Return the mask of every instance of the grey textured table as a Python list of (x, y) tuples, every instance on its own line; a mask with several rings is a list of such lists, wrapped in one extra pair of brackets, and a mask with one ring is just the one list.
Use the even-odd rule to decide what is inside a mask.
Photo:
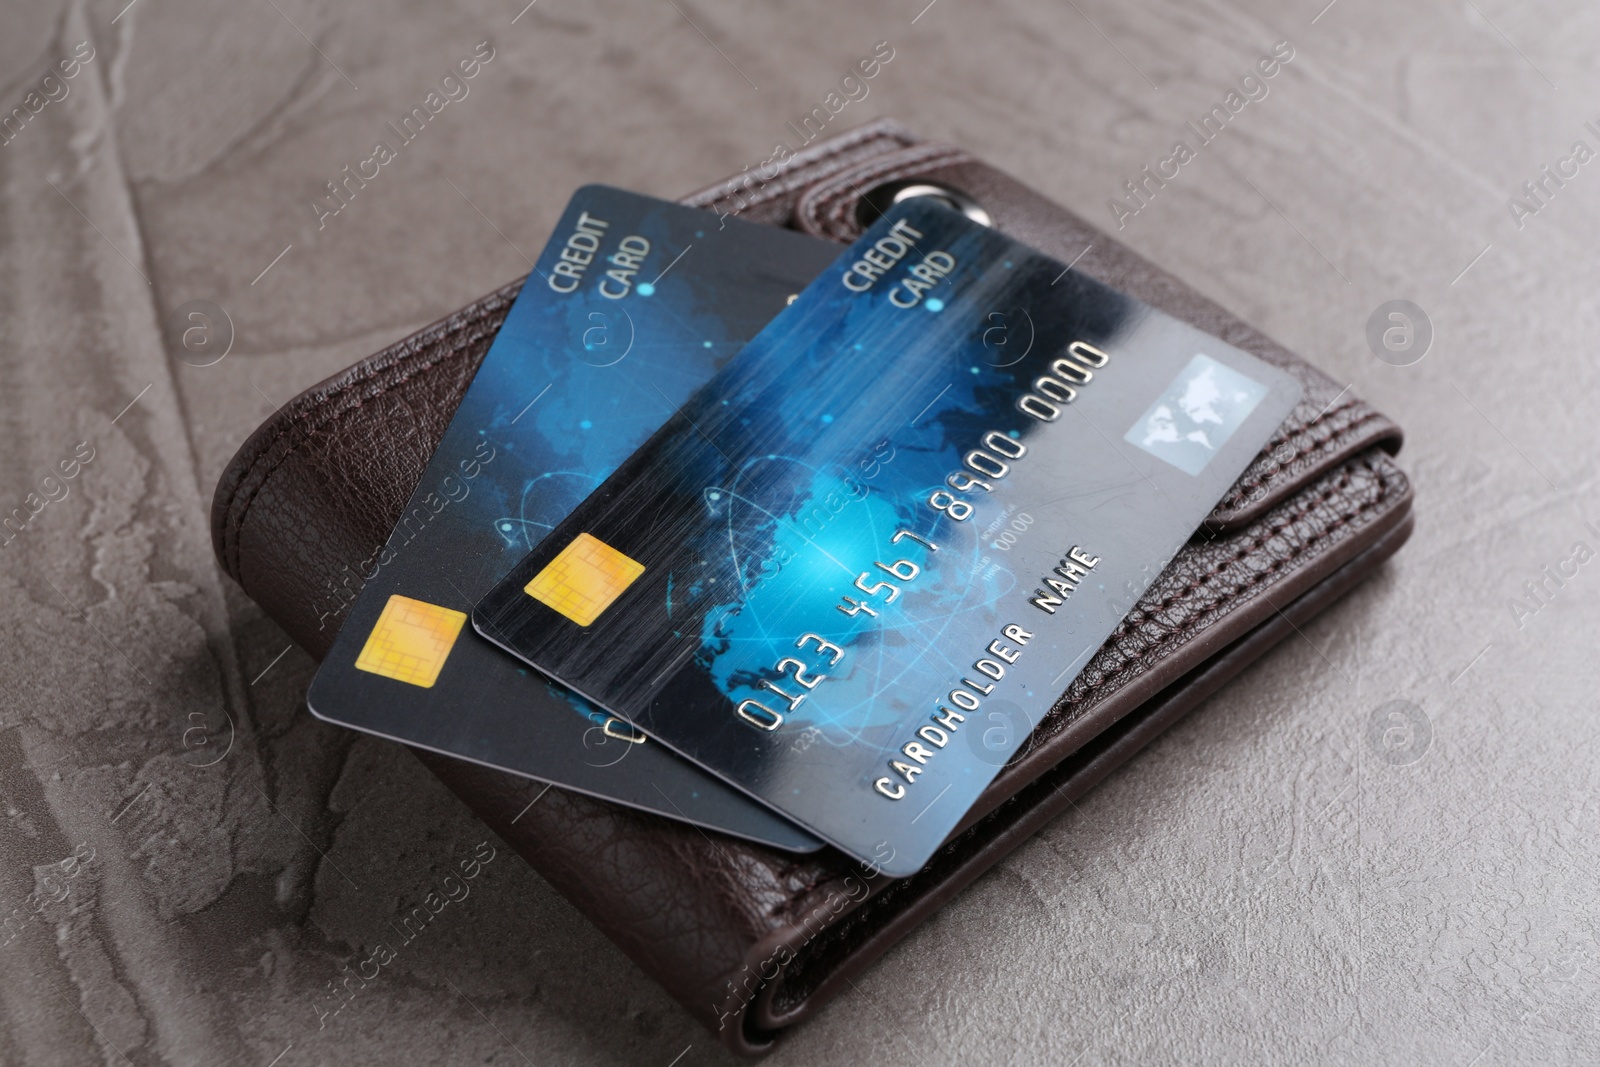
[[(324, 1014), (355, 956), (487, 834), (404, 750), (313, 722), (300, 702), (314, 666), (217, 571), (205, 526), (211, 487), (240, 440), (293, 393), (524, 271), (573, 186), (597, 180), (672, 196), (762, 159), (878, 40), (895, 56), (835, 127), (891, 114), (926, 136), (955, 140), (1115, 231), (1110, 201), (1281, 39), (1296, 50), (1286, 70), (1126, 224), (1118, 236), (1344, 380), (1409, 430), (1403, 461), (1417, 484), (1417, 535), (1377, 577), (1251, 670), (919, 929), (777, 1053), (773, 1063), (1156, 1062), (1489, 1064), (1600, 1060), (1595, 767), (1600, 505), (1595, 492), (1600, 171), (1573, 143), (1600, 150), (1600, 14), (1592, 4), (1477, 0), (1401, 5), (1365, 0), (903, 2), (800, 7), (705, 1), (380, 3), (6, 0), (0, 46), (0, 124), (0, 509), (26, 518), (6, 531), (0, 582), (0, 1059), (7, 1063), (720, 1063), (714, 1042), (508, 850), (337, 1015)], [(311, 202), (484, 39), (495, 56), (458, 99), (321, 228)], [(1421, 362), (1393, 367), (1368, 345), (1368, 317), (1398, 298), (1421, 306), (1435, 335)], [(197, 299), (225, 309), (235, 336), (222, 361), (182, 347), (177, 311)], [(62, 59), (75, 76), (43, 82)]]

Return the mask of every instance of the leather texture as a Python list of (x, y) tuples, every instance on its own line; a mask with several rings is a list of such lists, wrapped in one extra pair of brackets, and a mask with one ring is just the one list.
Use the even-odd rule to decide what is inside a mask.
[[(1120, 591), (1136, 605), (926, 868), (895, 882), (854, 866), (835, 851), (795, 857), (446, 757), (417, 754), (483, 820), (735, 1052), (757, 1056), (947, 900), (1150, 740), (1279, 641), (1294, 633), (1400, 547), (1411, 530), (1411, 485), (1390, 457), (1400, 447), (1400, 428), (1305, 362), (1074, 215), (957, 148), (921, 141), (886, 121), (822, 141), (792, 156), (777, 176), (746, 173), (685, 198), (691, 204), (843, 241), (859, 233), (858, 200), (880, 182), (913, 178), (944, 183), (977, 199), (999, 228), (1084, 271), (1292, 372), (1305, 386), (1305, 398), (1178, 557), (1145, 588)], [(385, 540), (521, 285), (519, 280), (304, 393), (278, 412), (245, 443), (219, 483), (211, 517), (215, 549), (227, 572), (306, 650), (320, 659), (360, 586), (358, 568)]]

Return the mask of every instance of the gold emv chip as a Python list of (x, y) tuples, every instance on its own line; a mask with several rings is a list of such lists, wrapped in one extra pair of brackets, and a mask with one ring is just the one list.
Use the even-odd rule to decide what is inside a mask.
[(463, 612), (398, 595), (391, 595), (355, 663), (357, 669), (425, 688), (433, 687), (467, 617)]
[(644, 566), (589, 534), (581, 533), (570, 543), (523, 588), (525, 592), (581, 626), (589, 626), (645, 571)]

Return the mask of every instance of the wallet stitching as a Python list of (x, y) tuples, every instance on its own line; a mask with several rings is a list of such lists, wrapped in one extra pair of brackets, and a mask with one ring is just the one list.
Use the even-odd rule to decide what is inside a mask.
[[(1311, 421), (1292, 425), (1286, 420), (1262, 448), (1262, 452), (1270, 452), (1276, 445), (1287, 442), (1293, 438), (1306, 436), (1316, 425), (1325, 421), (1331, 423), (1335, 417), (1343, 414), (1357, 407), (1366, 406), (1366, 402), (1359, 398), (1352, 398), (1335, 407), (1325, 411)], [(1349, 424), (1345, 428), (1360, 424), (1378, 413), (1372, 412)], [(1344, 432), (1337, 429), (1335, 433)]]
[(1272, 453), (1281, 444), (1292, 444), (1293, 452), (1274, 467), (1256, 474), (1247, 473), (1238, 480), (1215, 510), (1215, 515), (1228, 515), (1240, 511), (1251, 502), (1242, 499), (1254, 488), (1269, 487), (1296, 462), (1320, 451), (1328, 451), (1348, 444), (1361, 428), (1375, 421), (1388, 421), (1384, 415), (1366, 405), (1365, 401), (1356, 399), (1319, 417), (1318, 421), (1338, 415), (1358, 406), (1368, 408), (1361, 416), (1335, 429), (1323, 440), (1317, 440), (1313, 431), (1315, 422), (1302, 425), (1292, 430), (1278, 434), (1258, 453), (1276, 460)]
[[(898, 903), (913, 886), (920, 886), (925, 880), (921, 876), (934, 867), (930, 865), (910, 878), (894, 882), (850, 914), (848, 918), (811, 940), (807, 948), (807, 955), (814, 956), (844, 941), (857, 929), (886, 910), (891, 903)], [(1389, 502), (1392, 495), (1385, 484), (1389, 480), (1367, 460), (1358, 460), (1359, 464), (1378, 477), (1380, 491), (1373, 499), (1359, 503), (1352, 513), (1336, 517), (1327, 528), (1308, 540), (1287, 557), (1249, 579), (1240, 592), (1257, 586), (1269, 575), (1364, 515)], [(1020, 801), (1025, 786), (1008, 797), (993, 810), (940, 850), (945, 853), (984, 831), (1003, 813)], [(1343, 472), (1338, 484), (1327, 487), (1318, 495), (1317, 504), (1322, 504), (1348, 487), (1355, 473), (1348, 469)], [(1026, 785), (1032, 785), (1044, 777), (1042, 773)], [(801, 1001), (810, 996), (808, 991), (800, 996)], [(1292, 524), (1276, 527), (1275, 533)], [(1060, 704), (1050, 711), (1053, 716)]]
[[(840, 145), (829, 149), (808, 162), (803, 169), (783, 175), (781, 181), (770, 182), (755, 196), (750, 198), (740, 211), (788, 196), (798, 188), (811, 184), (811, 180), (803, 177), (820, 164), (829, 162), (878, 138), (868, 137), (854, 143)], [(706, 206), (708, 210), (720, 201), (714, 199)], [(896, 139), (880, 135), (891, 142)]]
[[(1293, 468), (1305, 461), (1315, 461), (1319, 454), (1335, 453), (1359, 443), (1364, 431), (1374, 423), (1388, 423), (1387, 416), (1369, 408), (1362, 416), (1345, 424), (1320, 441), (1308, 429), (1296, 434), (1292, 453), (1269, 469), (1242, 477), (1214, 513), (1219, 517), (1233, 518), (1262, 502), (1244, 499), (1254, 489), (1264, 489), (1269, 494), (1294, 485), (1294, 480), (1299, 474)], [(1264, 451), (1274, 460), (1269, 449)]]
[[(1166, 611), (1174, 604), (1189, 597), (1207, 583), (1261, 548), (1264, 544), (1301, 520), (1302, 515), (1290, 515), (1279, 522), (1244, 539), (1237, 551), (1218, 560), (1210, 569), (1188, 580), (1182, 589), (1169, 594), (1147, 609), (1137, 604), (1111, 634), (1107, 643), (1118, 638), (1139, 638), (1139, 633), (1130, 622), (1136, 613), (1150, 619), (1156, 611)], [(1228, 600), (1237, 601), (1268, 577), (1295, 561), (1307, 551), (1353, 522), (1376, 503), (1370, 501), (1357, 505), (1355, 512), (1334, 516), (1323, 530), (1294, 549), (1287, 555), (1254, 572), (1229, 595)], [(1205, 628), (1192, 620), (1170, 628), (1160, 637), (1137, 649), (1139, 656), (1155, 652), (1181, 637), (1188, 636)], [(1347, 467), (1340, 471), (1337, 481), (1318, 490), (1307, 506), (1307, 510), (1322, 506), (1334, 497), (1348, 492), (1355, 472)], [(1103, 684), (1107, 676), (1103, 673), (1097, 680), (1085, 681), (1081, 676), (1073, 682), (1088, 692)], [(1070, 689), (1054, 707), (1059, 708), (1067, 704), (1081, 702), (1087, 694), (1072, 695)], [(1220, 598), (1211, 597), (1213, 603)]]

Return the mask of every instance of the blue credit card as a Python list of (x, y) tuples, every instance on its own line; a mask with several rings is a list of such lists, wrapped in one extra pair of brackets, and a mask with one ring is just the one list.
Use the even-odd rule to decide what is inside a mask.
[(721, 227), (704, 212), (607, 187), (588, 186), (577, 191), (502, 326), (388, 543), (362, 566), (364, 586), (307, 696), (312, 712), (326, 720), (790, 850), (821, 847), (812, 836), (477, 637), (464, 623), (473, 604), (839, 253), (839, 246), (774, 228), (729, 220)]
[[(859, 859), (897, 877), (919, 870), (1125, 614), (1120, 592), (1172, 559), (1300, 399), (1299, 383), (1279, 369), (940, 206), (912, 201), (884, 217), (480, 602), (473, 616), (478, 631)], [(994, 716), (1023, 728), (997, 731)]]

